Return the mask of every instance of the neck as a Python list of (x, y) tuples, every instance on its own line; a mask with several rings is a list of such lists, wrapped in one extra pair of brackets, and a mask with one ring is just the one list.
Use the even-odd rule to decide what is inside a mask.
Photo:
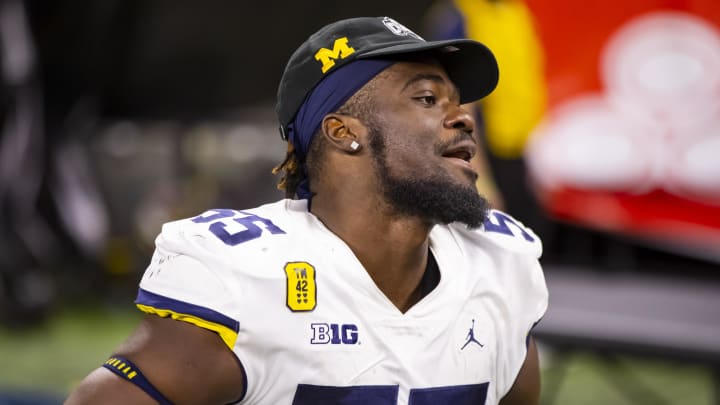
[(343, 240), (351, 249), (378, 287), (393, 303), (400, 311), (405, 312), (423, 297), (419, 286), (427, 265), (429, 244), (428, 235), (433, 225), (414, 217), (404, 217), (393, 213), (385, 204), (372, 201), (365, 196), (354, 196), (347, 194), (331, 193), (335, 196), (344, 195), (344, 197), (326, 199), (320, 194), (313, 198), (312, 211), (324, 224), (327, 228)]

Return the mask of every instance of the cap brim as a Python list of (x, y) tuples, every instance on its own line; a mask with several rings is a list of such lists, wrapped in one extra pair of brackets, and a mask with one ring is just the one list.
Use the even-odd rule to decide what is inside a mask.
[(497, 86), (499, 75), (497, 62), (491, 51), (482, 43), (468, 39), (455, 39), (442, 41), (416, 42), (396, 45), (371, 51), (358, 55), (358, 59), (375, 58), (384, 56), (405, 55), (430, 52), (445, 68), (450, 78), (460, 90), (461, 103), (469, 103), (480, 99), (490, 94)]

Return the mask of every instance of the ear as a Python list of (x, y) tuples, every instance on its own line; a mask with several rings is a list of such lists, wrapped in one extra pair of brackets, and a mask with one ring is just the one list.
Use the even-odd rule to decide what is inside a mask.
[(355, 118), (346, 115), (333, 113), (325, 116), (321, 124), (323, 134), (328, 142), (332, 145), (346, 153), (352, 154), (361, 150), (367, 135), (367, 129), (361, 121)]

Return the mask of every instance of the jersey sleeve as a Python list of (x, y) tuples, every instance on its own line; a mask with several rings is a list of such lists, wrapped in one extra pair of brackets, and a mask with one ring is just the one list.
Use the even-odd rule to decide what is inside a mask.
[(143, 312), (186, 322), (216, 332), (232, 351), (238, 334), (239, 322), (235, 316), (239, 311), (223, 274), (227, 272), (228, 264), (223, 262), (224, 256), (215, 252), (218, 248), (215, 238), (208, 234), (204, 227), (199, 227), (188, 219), (164, 224), (161, 234), (156, 239), (156, 248), (150, 263), (141, 280), (135, 305)]
[[(493, 211), (489, 220), (498, 219), (498, 223), (510, 228), (512, 235), (500, 232), (495, 237), (504, 239), (504, 245), (508, 250), (508, 267), (504, 269), (505, 291), (507, 299), (509, 314), (507, 344), (500, 346), (504, 360), (499, 366), (499, 370), (502, 374), (501, 379), (504, 383), (498, 399), (504, 397), (512, 387), (526, 358), (531, 329), (541, 320), (547, 309), (549, 296), (542, 267), (539, 261), (542, 254), (542, 241), (534, 232), (512, 217), (498, 211)], [(486, 232), (490, 228), (486, 222)]]
[(510, 315), (506, 345), (501, 342), (500, 348), (503, 353), (503, 359), (498, 368), (501, 374), (501, 379), (504, 383), (498, 399), (504, 397), (512, 387), (516, 380), (527, 356), (531, 330), (540, 322), (546, 311), (548, 304), (548, 292), (540, 263), (536, 258), (528, 257), (518, 263), (518, 274), (513, 283), (509, 284), (507, 292)]
[(542, 241), (533, 231), (511, 216), (501, 211), (491, 210), (482, 228), (474, 231), (484, 249), (491, 250), (496, 258), (497, 267), (495, 275), (503, 302), (503, 326), (498, 332), (498, 346), (497, 371), (498, 382), (496, 386), (498, 398), (504, 397), (513, 385), (526, 358), (530, 332), (545, 314), (548, 304), (548, 293), (542, 268), (539, 260), (542, 254)]

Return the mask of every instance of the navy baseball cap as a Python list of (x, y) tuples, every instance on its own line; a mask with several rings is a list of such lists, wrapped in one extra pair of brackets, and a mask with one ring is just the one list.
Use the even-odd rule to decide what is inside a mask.
[(496, 60), (491, 51), (482, 43), (468, 39), (458, 39), (439, 41), (426, 41), (405, 26), (389, 17), (362, 17), (337, 21), (325, 26), (308, 38), (293, 54), (287, 64), (279, 84), (277, 96), (276, 112), (279, 118), (281, 135), (286, 139), (286, 128), (292, 121), (308, 95), (323, 78), (339, 68), (356, 60), (379, 58), (402, 60), (404, 56), (411, 56), (415, 54), (429, 54), (435, 57), (447, 71), (449, 77), (459, 89), (461, 104), (478, 100), (490, 94), (498, 83), (498, 68)]

